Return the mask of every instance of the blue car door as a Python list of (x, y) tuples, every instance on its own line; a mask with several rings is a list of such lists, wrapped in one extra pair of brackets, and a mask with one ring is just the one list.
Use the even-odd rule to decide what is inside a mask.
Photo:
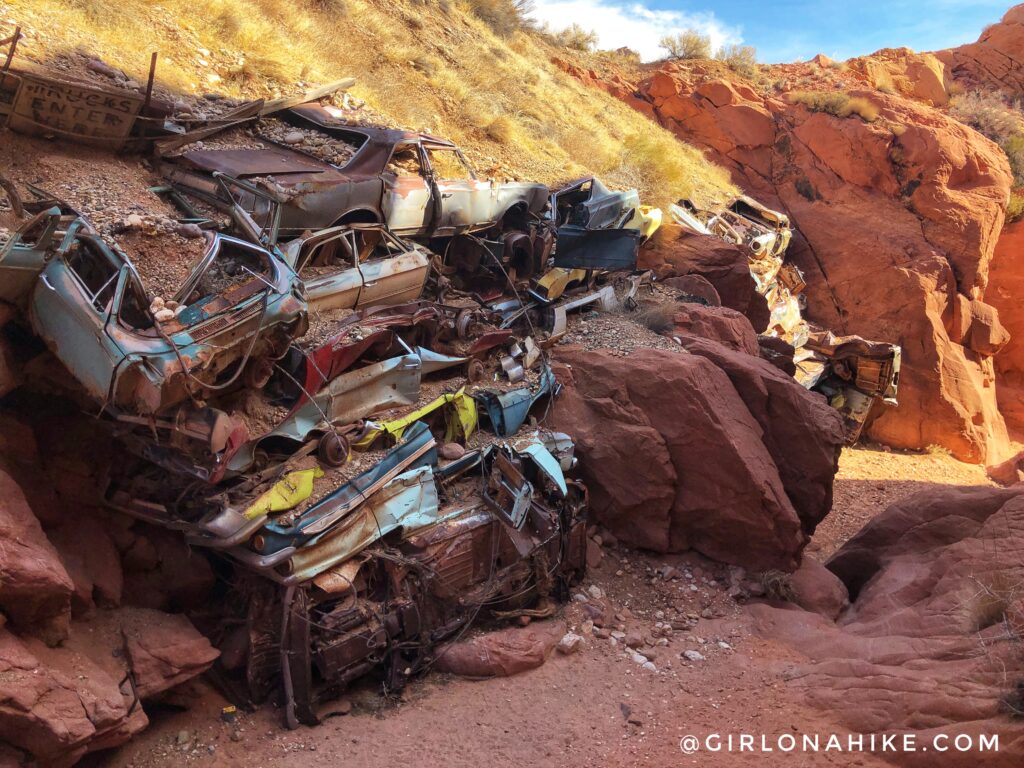
[(77, 232), (43, 270), (33, 292), (30, 311), (31, 322), (36, 332), (91, 397), (101, 402), (107, 400), (113, 372), (123, 356), (120, 350), (105, 332), (105, 327), (112, 314), (114, 300), (123, 266), (114, 255), (95, 238), (85, 233)]

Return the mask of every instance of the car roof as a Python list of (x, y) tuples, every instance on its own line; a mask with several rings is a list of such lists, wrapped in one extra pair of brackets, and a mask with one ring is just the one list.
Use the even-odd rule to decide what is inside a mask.
[(373, 143), (391, 145), (405, 141), (422, 141), (444, 147), (455, 149), (456, 145), (451, 141), (425, 133), (385, 127), (381, 126), (366, 126), (350, 124), (333, 115), (327, 108), (319, 104), (307, 104), (288, 110), (291, 114), (325, 128), (338, 128), (365, 135)]

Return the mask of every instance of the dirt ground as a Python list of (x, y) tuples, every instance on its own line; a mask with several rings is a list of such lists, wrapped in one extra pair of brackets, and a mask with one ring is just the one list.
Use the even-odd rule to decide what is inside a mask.
[[(350, 692), (351, 713), (329, 718), (320, 727), (283, 730), (281, 712), (269, 705), (254, 713), (239, 713), (230, 724), (221, 715), (227, 702), (204, 680), (185, 690), (186, 710), (167, 708), (151, 711), (152, 727), (120, 750), (88, 757), (85, 764), (132, 768), (196, 765), (255, 768), (353, 765), (548, 766), (724, 765), (887, 766), (873, 754), (809, 753), (682, 753), (679, 741), (686, 735), (733, 734), (844, 734), (827, 712), (812, 710), (784, 683), (788, 665), (797, 660), (792, 651), (751, 636), (740, 626), (744, 608), (728, 596), (730, 569), (693, 555), (654, 557), (622, 548), (607, 549), (580, 589), (596, 586), (612, 604), (618, 626), (648, 632), (662, 619), (687, 628), (672, 632), (667, 645), (654, 647), (656, 672), (644, 669), (620, 643), (586, 634), (581, 602), (569, 604), (560, 619), (586, 636), (581, 651), (573, 655), (554, 654), (543, 667), (512, 678), (472, 681), (432, 672), (413, 682), (400, 699), (385, 701), (371, 683)], [(962, 464), (943, 453), (894, 452), (870, 446), (845, 450), (836, 483), (835, 508), (817, 532), (809, 551), (823, 560), (871, 518), (895, 500), (930, 485), (987, 484), (982, 468)], [(705, 659), (691, 662), (680, 654), (695, 649)], [(665, 565), (676, 568), (669, 579), (662, 576)]]

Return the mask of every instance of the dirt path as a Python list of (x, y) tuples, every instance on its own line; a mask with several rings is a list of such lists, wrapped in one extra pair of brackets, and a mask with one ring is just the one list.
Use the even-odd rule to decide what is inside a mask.
[[(622, 644), (587, 636), (582, 652), (571, 656), (554, 655), (542, 668), (511, 678), (473, 682), (433, 673), (413, 683), (400, 700), (385, 703), (371, 685), (351, 692), (352, 713), (328, 719), (323, 726), (290, 732), (281, 728), (280, 712), (269, 706), (225, 724), (221, 718), (222, 698), (204, 682), (193, 685), (194, 700), (188, 712), (154, 712), (152, 728), (118, 751), (90, 759), (91, 764), (129, 768), (198, 765), (256, 768), (283, 766), (333, 767), (342, 762), (364, 766), (559, 766), (714, 765), (887, 766), (881, 759), (868, 754), (806, 753), (681, 753), (681, 737), (749, 733), (774, 739), (783, 734), (846, 734), (825, 713), (808, 708), (784, 682), (788, 665), (797, 660), (792, 651), (749, 635), (741, 626), (742, 608), (727, 596), (729, 570), (693, 555), (656, 558), (620, 549), (607, 551), (584, 586), (597, 585), (613, 607), (610, 625), (647, 633), (661, 619), (691, 623), (692, 627), (671, 633), (668, 645), (657, 648), (656, 672), (647, 671), (629, 657)], [(911, 454), (861, 448), (844, 452), (836, 485), (836, 507), (811, 544), (818, 558), (826, 556), (892, 501), (930, 484), (986, 484), (983, 470), (958, 463), (944, 454)], [(585, 618), (580, 602), (564, 609), (569, 626), (580, 628)], [(684, 650), (697, 650), (705, 660), (692, 662), (679, 657)], [(667, 579), (660, 574), (666, 564), (678, 569)]]

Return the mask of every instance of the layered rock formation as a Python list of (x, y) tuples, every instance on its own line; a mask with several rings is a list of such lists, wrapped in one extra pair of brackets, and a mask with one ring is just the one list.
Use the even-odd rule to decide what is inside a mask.
[[(858, 733), (914, 732), (923, 745), (935, 734), (999, 734), (1000, 751), (985, 755), (985, 765), (1017, 766), (1024, 757), (1024, 727), (1016, 712), (1023, 704), (1018, 686), (1024, 674), (1021, 648), (1024, 619), (1021, 586), (1024, 582), (1024, 487), (1012, 489), (940, 487), (918, 493), (894, 504), (850, 540), (827, 564), (854, 601), (835, 623), (822, 614), (758, 605), (749, 607), (760, 634), (786, 642), (805, 656), (786, 675), (791, 684), (803, 690), (811, 705), (831, 711), (844, 726)], [(943, 755), (943, 765), (976, 765), (978, 751), (957, 755)], [(901, 764), (930, 765), (925, 756), (901, 756)]]
[(938, 52), (936, 56), (945, 63), (952, 76), (972, 86), (1000, 89), (1018, 97), (1024, 90), (1024, 6), (1018, 5), (1010, 9), (998, 24), (994, 24), (985, 29), (977, 42)]
[(1011, 339), (995, 359), (998, 403), (1012, 436), (1019, 440), (1024, 440), (1024, 221), (1019, 221), (1005, 227), (998, 242), (990, 276), (990, 286), (985, 298), (999, 311), (1000, 318)]
[[(563, 69), (622, 98), (732, 170), (734, 180), (749, 194), (788, 213), (797, 232), (789, 254), (809, 280), (807, 318), (836, 332), (901, 343), (904, 351), (899, 408), (884, 411), (868, 429), (869, 436), (897, 447), (947, 446), (961, 460), (994, 463), (1008, 454), (1008, 436), (997, 405), (993, 358), (1009, 339), (985, 291), (1012, 181), (1006, 157), (996, 145), (937, 109), (948, 102), (950, 82), (970, 70), (1016, 88), (1024, 52), (1024, 10), (1015, 8), (976, 44), (932, 55), (891, 48), (847, 63), (841, 71), (828, 63), (772, 67), (773, 89), (749, 83), (717, 62), (667, 62), (635, 82), (563, 65)], [(694, 245), (670, 231), (644, 261), (663, 276), (690, 271), (705, 275), (706, 267), (694, 268)], [(794, 90), (841, 91), (862, 105), (845, 117), (809, 108), (789, 95)]]
[[(75, 421), (63, 422), (65, 433), (55, 444), (44, 438), (45, 451), (37, 449), (37, 430), (4, 412), (0, 417), (0, 651), (0, 741), (8, 745), (11, 759), (51, 766), (70, 766), (87, 753), (120, 745), (149, 724), (140, 702), (158, 698), (174, 687), (206, 671), (219, 654), (184, 616), (124, 604), (126, 592), (140, 593), (139, 583), (151, 583), (150, 602), (154, 607), (173, 608), (172, 597), (213, 579), (206, 562), (170, 547), (158, 548), (126, 518), (108, 515), (86, 504), (90, 492), (65, 452), (74, 441)], [(125, 572), (135, 577), (126, 591)], [(174, 541), (182, 551), (186, 546), (175, 536)]]

